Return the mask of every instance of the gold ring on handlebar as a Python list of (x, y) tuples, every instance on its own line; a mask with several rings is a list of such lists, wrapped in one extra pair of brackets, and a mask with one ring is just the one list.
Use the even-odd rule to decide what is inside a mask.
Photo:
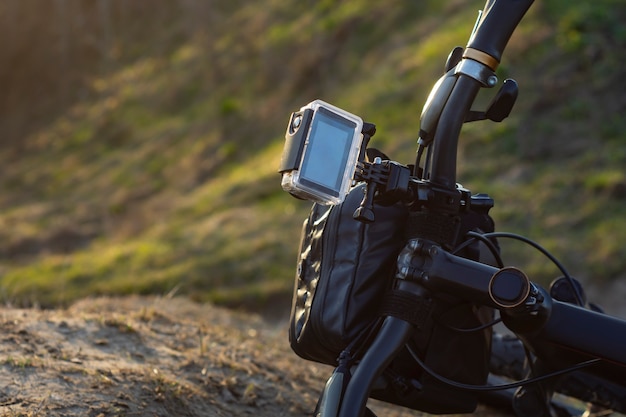
[(463, 54), (463, 58), (468, 58), (479, 62), (487, 66), (494, 71), (495, 71), (499, 64), (499, 61), (490, 55), (486, 53), (476, 49), (467, 47)]
[(529, 279), (525, 273), (519, 269), (514, 267), (504, 267), (495, 272), (491, 278), (488, 287), (489, 296), (493, 302), (501, 308), (510, 309), (518, 307), (527, 301), (531, 290), (531, 284)]

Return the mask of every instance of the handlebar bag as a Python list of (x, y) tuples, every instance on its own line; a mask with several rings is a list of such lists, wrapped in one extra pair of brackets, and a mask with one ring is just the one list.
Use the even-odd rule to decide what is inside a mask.
[(296, 354), (305, 359), (336, 366), (338, 357), (342, 350), (378, 317), (378, 310), (384, 294), (391, 284), (397, 257), (405, 242), (405, 227), (408, 216), (408, 209), (400, 203), (386, 206), (374, 205), (376, 221), (367, 224), (354, 219), (353, 214), (363, 199), (365, 184), (359, 184), (352, 189), (342, 203), (334, 206), (313, 205), (309, 216), (303, 223), (291, 311), (289, 331), (290, 346)]
[[(363, 197), (364, 183), (352, 189), (343, 202), (333, 207), (314, 204), (302, 228), (289, 327), (289, 339), (292, 350), (302, 358), (337, 367), (340, 353), (361, 335), (380, 317), (382, 305), (392, 285), (398, 256), (406, 242), (406, 228), (409, 215), (408, 209), (400, 203), (386, 206), (374, 205), (376, 220), (368, 225), (352, 218)], [(444, 377), (468, 384), (480, 385), (485, 383), (487, 377), (491, 335), (491, 328), (473, 332), (459, 332), (455, 330), (476, 328), (492, 320), (492, 309), (479, 307), (443, 294), (436, 294), (432, 313), (411, 342), (428, 366)], [(475, 409), (477, 402), (475, 394), (451, 388), (438, 382), (422, 371), (405, 349), (398, 354), (385, 372), (388, 381), (396, 381), (373, 390), (370, 397), (409, 408), (436, 414), (468, 413)], [(468, 230), (493, 231), (493, 222), (487, 213), (468, 212), (461, 220), (463, 236)], [(472, 245), (459, 255), (472, 259), (482, 257), (482, 252)]]

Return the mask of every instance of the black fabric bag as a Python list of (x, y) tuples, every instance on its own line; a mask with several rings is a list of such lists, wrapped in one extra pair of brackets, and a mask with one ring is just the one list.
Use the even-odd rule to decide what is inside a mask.
[[(361, 343), (360, 335), (377, 321), (388, 301), (398, 256), (406, 242), (406, 227), (409, 214), (408, 209), (400, 203), (388, 206), (374, 205), (376, 221), (367, 225), (352, 218), (362, 199), (365, 186), (361, 184), (350, 192), (342, 204), (329, 207), (315, 204), (303, 224), (289, 329), (289, 339), (293, 351), (301, 358), (335, 366), (342, 351), (353, 342)], [(468, 384), (483, 385), (487, 377), (490, 351), (491, 329), (473, 332), (460, 332), (453, 330), (476, 328), (491, 321), (493, 314), (491, 309), (476, 306), (446, 295), (434, 294), (433, 309), (410, 343), (429, 367), (446, 378)], [(370, 396), (383, 401), (435, 414), (469, 413), (475, 409), (477, 401), (473, 393), (453, 389), (440, 383), (422, 371), (405, 348), (392, 362), (384, 374), (388, 383), (383, 387), (375, 387)], [(471, 230), (486, 232), (493, 231), (493, 223), (486, 210), (482, 212), (469, 212), (461, 216), (461, 236)], [(476, 260), (483, 252), (477, 243), (465, 249), (461, 255)]]
[(362, 200), (365, 186), (361, 184), (353, 188), (342, 204), (330, 207), (315, 204), (303, 225), (292, 306), (289, 338), (292, 349), (302, 358), (335, 366), (340, 352), (364, 329), (378, 317), (378, 308), (391, 282), (395, 268), (397, 257), (405, 242), (404, 229), (409, 211), (400, 203), (388, 206), (375, 205), (376, 222), (368, 224), (352, 219), (353, 214)]

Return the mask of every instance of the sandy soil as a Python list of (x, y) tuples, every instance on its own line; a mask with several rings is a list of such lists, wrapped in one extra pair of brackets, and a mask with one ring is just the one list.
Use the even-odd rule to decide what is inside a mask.
[[(0, 308), (0, 416), (258, 416), (309, 416), (331, 368), (301, 360), (290, 351), (286, 335), (286, 319), (269, 321), (254, 315), (237, 313), (212, 306), (196, 304), (183, 298), (172, 299), (131, 297), (116, 299), (104, 298), (83, 300), (63, 310), (16, 309)], [(396, 416), (416, 414), (376, 406), (377, 413)]]
[[(195, 303), (183, 298), (127, 297), (85, 299), (65, 309), (52, 310), (0, 308), (0, 416), (235, 416), (275, 417), (280, 416), (311, 416), (321, 388), (333, 369), (300, 359), (290, 349), (287, 338), (288, 310), (268, 318)], [(396, 417), (419, 416), (418, 412), (371, 401), (369, 405), (378, 416)], [(475, 415), (501, 417), (501, 413), (480, 407)]]

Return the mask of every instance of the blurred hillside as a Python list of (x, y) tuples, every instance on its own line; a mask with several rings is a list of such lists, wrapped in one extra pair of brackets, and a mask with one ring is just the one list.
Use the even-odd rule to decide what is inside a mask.
[[(6, 303), (60, 305), (87, 294), (178, 293), (231, 305), (261, 306), (275, 300), (289, 301), (301, 222), (310, 207), (281, 191), (276, 171), (289, 112), (320, 97), (377, 124), (378, 132), (372, 143), (404, 164), (412, 161), (422, 104), (441, 71), (447, 55), (454, 46), (464, 45), (483, 1), (390, 1), (383, 4), (368, 0), (303, 2), (219, 0), (55, 1), (5, 0), (0, 5), (0, 295)], [(626, 50), (626, 8), (621, 0), (574, 3), (563, 0), (537, 1), (509, 44), (499, 71), (500, 80), (511, 76), (520, 84), (520, 97), (512, 116), (501, 124), (481, 123), (468, 125), (461, 140), (459, 181), (474, 192), (489, 192), (498, 204), (492, 213), (500, 230), (520, 232), (543, 243), (579, 277), (603, 283), (625, 276), (626, 266), (626, 118), (623, 57)], [(514, 243), (505, 246), (505, 257), (545, 282), (559, 274), (552, 265)], [(479, 106), (495, 92), (487, 90)]]

